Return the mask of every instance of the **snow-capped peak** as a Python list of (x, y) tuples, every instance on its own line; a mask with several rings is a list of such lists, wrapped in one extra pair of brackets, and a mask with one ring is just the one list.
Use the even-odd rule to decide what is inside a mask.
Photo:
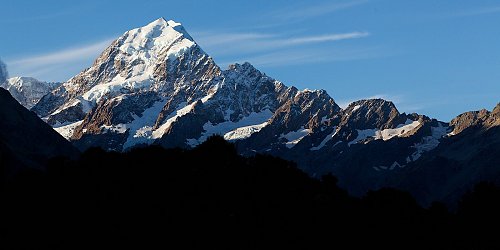
[(36, 79), (32, 77), (26, 77), (18, 76), (16, 77), (8, 78), (7, 83), (18, 90), (21, 91), (26, 88), (29, 88), (41, 86), (46, 86), (53, 89), (54, 88), (61, 84), (60, 83), (54, 82), (43, 82)]
[[(93, 103), (97, 103), (104, 96), (116, 91), (123, 92), (123, 90), (132, 91), (149, 90), (153, 88), (162, 88), (154, 84), (163, 76), (159, 75), (159, 65), (164, 65), (168, 61), (175, 61), (189, 53), (195, 48), (199, 48), (192, 38), (185, 30), (181, 24), (171, 20), (167, 21), (162, 17), (144, 26), (127, 31), (110, 46), (111, 52), (105, 52), (101, 56), (103, 64), (112, 64), (114, 68), (107, 71), (114, 75), (107, 76), (111, 80), (101, 84), (96, 85), (82, 96), (84, 99)], [(68, 89), (73, 88), (74, 84), (68, 84)], [(108, 56), (115, 53), (114, 59)], [(204, 54), (201, 48), (199, 53)], [(101, 67), (100, 65), (94, 65), (94, 66)]]
[(14, 77), (7, 79), (4, 83), (0, 83), (0, 87), (7, 89), (16, 100), (24, 106), (29, 109), (35, 105), (42, 97), (54, 89), (58, 87), (61, 83), (53, 82), (43, 82), (31, 77)]
[(122, 43), (120, 50), (128, 54), (132, 54), (143, 51), (147, 53), (149, 60), (149, 56), (156, 58), (163, 52), (167, 50), (173, 53), (178, 52), (182, 49), (192, 47), (195, 43), (193, 39), (185, 30), (181, 24), (171, 20), (167, 21), (163, 18), (159, 18), (145, 26), (128, 31), (119, 39)]

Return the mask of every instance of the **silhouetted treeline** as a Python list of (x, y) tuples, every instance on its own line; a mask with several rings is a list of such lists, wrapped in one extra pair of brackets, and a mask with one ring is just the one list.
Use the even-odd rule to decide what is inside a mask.
[(314, 179), (297, 169), (293, 163), (269, 156), (258, 155), (248, 158), (238, 156), (235, 148), (220, 137), (212, 137), (194, 150), (168, 149), (153, 147), (136, 149), (124, 154), (91, 149), (84, 153), (77, 162), (59, 158), (51, 160), (45, 172), (25, 171), (1, 189), (0, 248), (99, 249), (135, 248), (141, 249), (353, 249), (364, 246), (386, 249), (477, 249), (500, 248), (498, 233), (500, 225), (500, 189), (488, 184), (479, 184), (473, 192), (464, 196), (456, 213), (450, 213), (444, 205), (435, 202), (430, 209), (421, 208), (408, 193), (392, 189), (384, 189), (368, 192), (364, 198), (354, 198), (338, 187), (336, 178), (329, 174), (320, 180)]

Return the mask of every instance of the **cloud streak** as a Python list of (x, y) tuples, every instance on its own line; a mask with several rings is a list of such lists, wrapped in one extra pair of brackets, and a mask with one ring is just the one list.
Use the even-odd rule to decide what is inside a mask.
[(201, 32), (199, 33), (195, 32), (193, 37), (196, 37), (196, 41), (206, 47), (209, 47), (229, 44), (239, 42), (243, 42), (251, 40), (266, 39), (270, 38), (275, 37), (275, 35), (259, 33), (230, 33), (208, 32)]
[(80, 47), (65, 49), (42, 55), (38, 55), (25, 58), (17, 59), (10, 62), (9, 65), (14, 66), (20, 65), (29, 66), (41, 66), (49, 64), (56, 64), (70, 62), (87, 58), (92, 57), (101, 52), (112, 42), (112, 39), (106, 39), (106, 40), (91, 44), (85, 45)]
[[(71, 72), (65, 69), (75, 68), (84, 63), (91, 63), (104, 49), (110, 45), (113, 39), (105, 39), (94, 43), (82, 45), (77, 47), (67, 48), (44, 54), (12, 59), (7, 61), (10, 71), (15, 75), (30, 76), (39, 78), (43, 80), (59, 81), (62, 79), (66, 79), (79, 72)], [(81, 66), (79, 66), (81, 71)]]
[(356, 32), (342, 33), (334, 33), (330, 34), (309, 36), (291, 37), (285, 37), (277, 35), (254, 33), (225, 33), (218, 35), (206, 35), (200, 34), (198, 41), (201, 46), (206, 50), (215, 55), (242, 54), (266, 51), (281, 49), (289, 47), (318, 43), (334, 42), (344, 40), (364, 38), (370, 36), (370, 33), (366, 32)]
[(488, 6), (490, 7), (486, 7), (475, 9), (457, 12), (450, 15), (450, 17), (466, 17), (483, 15), (490, 14), (500, 13), (500, 6)]
[(355, 39), (362, 38), (366, 37), (370, 35), (368, 32), (350, 32), (352, 33), (335, 34), (331, 34), (316, 36), (301, 37), (297, 38), (293, 38), (289, 40), (282, 41), (283, 44), (288, 44), (295, 45), (311, 43), (327, 42), (344, 40), (351, 39)]
[(295, 50), (295, 49), (276, 52), (266, 53), (259, 55), (246, 57), (235, 60), (220, 63), (220, 67), (224, 67), (235, 62), (241, 63), (245, 62), (249, 62), (255, 66), (262, 67), (277, 67), (295, 65), (301, 65), (319, 63), (345, 61), (363, 60), (366, 59), (377, 58), (387, 56), (387, 54), (383, 54), (379, 48), (365, 48), (361, 49), (353, 49), (331, 50), (327, 51), (314, 49), (307, 49)]

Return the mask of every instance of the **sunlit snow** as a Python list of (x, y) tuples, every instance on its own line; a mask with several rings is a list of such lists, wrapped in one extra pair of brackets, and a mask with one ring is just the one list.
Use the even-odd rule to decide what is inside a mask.
[(438, 146), (440, 142), (439, 143), (439, 139), (440, 139), (447, 134), (448, 127), (442, 126), (439, 122), (438, 127), (431, 127), (431, 136), (427, 136), (423, 137), (421, 141), (413, 146), (416, 150), (410, 157), (412, 161), (419, 159), (424, 152), (427, 152), (432, 150)]
[(268, 109), (258, 113), (254, 112), (247, 116), (236, 122), (228, 121), (217, 124), (213, 124), (209, 122), (204, 125), (203, 128), (205, 131), (198, 139), (192, 138), (187, 140), (188, 144), (193, 147), (205, 141), (209, 136), (217, 134), (223, 136), (228, 140), (234, 140), (243, 139), (249, 137), (253, 133), (260, 131), (263, 127), (267, 125), (267, 120), (274, 114)]
[(241, 127), (226, 133), (223, 138), (230, 141), (233, 140), (238, 140), (245, 139), (249, 137), (253, 134), (260, 131), (260, 130), (268, 124), (267, 120), (266, 122), (260, 124), (247, 126)]
[(329, 141), (336, 135), (337, 131), (337, 127), (334, 127), (333, 130), (333, 132), (327, 135), (319, 145), (314, 147), (310, 148), (311, 151), (315, 151), (320, 149), (324, 147), (328, 141)]
[(55, 132), (56, 131), (68, 140), (73, 135), (75, 128), (79, 126), (83, 121), (83, 120), (64, 125), (61, 125), (57, 127), (54, 127)]
[(355, 112), (357, 110), (362, 106), (360, 105), (355, 105), (352, 110), (351, 112)]
[(298, 143), (306, 136), (310, 133), (311, 133), (311, 130), (310, 129), (306, 129), (303, 127), (302, 126), (299, 130), (290, 132), (286, 134), (280, 136), (280, 138), (284, 138), (288, 141), (284, 144), (287, 148), (291, 148), (295, 146)]
[(401, 136), (413, 130), (420, 125), (420, 121), (413, 121), (408, 119), (405, 124), (401, 124), (396, 127), (398, 128), (390, 129), (379, 130), (377, 129), (373, 129), (357, 130), (358, 134), (357, 138), (352, 141), (348, 143), (349, 146), (371, 137), (377, 140), (381, 139), (385, 141), (389, 140), (397, 136)]

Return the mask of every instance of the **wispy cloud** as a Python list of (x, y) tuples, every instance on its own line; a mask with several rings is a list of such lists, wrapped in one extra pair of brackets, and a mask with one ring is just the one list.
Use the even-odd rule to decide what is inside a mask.
[(308, 49), (302, 49), (298, 50), (294, 49), (284, 50), (277, 52), (272, 52), (246, 57), (241, 57), (235, 60), (220, 62), (220, 66), (224, 68), (233, 63), (238, 62), (238, 63), (249, 62), (258, 67), (278, 67), (294, 65), (303, 65), (319, 63), (342, 61), (349, 61), (360, 60), (383, 57), (389, 55), (379, 48), (369, 48), (347, 49), (341, 49), (325, 51), (318, 49), (310, 48)]
[(467, 10), (454, 12), (455, 13), (450, 14), (449, 17), (463, 17), (476, 16), (490, 14), (500, 13), (500, 6), (488, 6), (490, 7), (485, 7), (474, 9)]
[(97, 57), (106, 47), (110, 45), (113, 39), (105, 39), (94, 43), (82, 45), (77, 47), (67, 48), (44, 54), (6, 60), (11, 75), (17, 75), (38, 77), (42, 80), (61, 80), (62, 75), (66, 78), (78, 72), (67, 72), (67, 69), (72, 67), (75, 64), (81, 65), (84, 61), (89, 63)]
[(293, 38), (288, 40), (280, 41), (283, 44), (287, 44), (294, 45), (312, 43), (327, 42), (345, 40), (350, 39), (354, 39), (366, 37), (370, 35), (368, 32), (350, 32), (352, 33), (335, 34), (331, 34), (316, 36), (309, 36), (305, 37)]
[(370, 2), (367, 0), (356, 0), (354, 1), (350, 1), (338, 2), (338, 1), (309, 6), (294, 6), (270, 13), (269, 17), (271, 16), (277, 19), (284, 20), (294, 20), (292, 19), (301, 20), (324, 15), (338, 11), (350, 8)]
[(251, 40), (266, 39), (270, 38), (275, 37), (275, 35), (259, 33), (224, 33), (218, 32), (212, 31), (214, 32), (194, 32), (193, 34), (197, 42), (205, 47), (210, 47), (224, 45), (239, 42), (243, 42)]
[(215, 35), (198, 34), (198, 43), (208, 52), (215, 55), (242, 54), (281, 49), (294, 46), (307, 45), (307, 44), (331, 42), (368, 37), (371, 34), (367, 32), (357, 32), (341, 33), (337, 33), (309, 36), (287, 37), (280, 35), (275, 35), (260, 33), (226, 33)]
[(500, 5), (496, 5), (498, 6), (492, 6), (482, 7), (464, 10), (456, 10), (452, 12), (447, 13), (443, 15), (442, 13), (440, 16), (442, 18), (450, 18), (469, 17), (478, 16), (495, 14), (499, 14), (500, 12)]
[(103, 49), (110, 45), (112, 39), (105, 39), (107, 40), (97, 42), (92, 44), (84, 45), (80, 47), (65, 49), (42, 55), (38, 55), (25, 58), (18, 59), (10, 62), (10, 66), (21, 65), (34, 66), (38, 66), (50, 64), (55, 64), (69, 62), (76, 60), (80, 60), (84, 58), (96, 56), (94, 55), (103, 51)]

